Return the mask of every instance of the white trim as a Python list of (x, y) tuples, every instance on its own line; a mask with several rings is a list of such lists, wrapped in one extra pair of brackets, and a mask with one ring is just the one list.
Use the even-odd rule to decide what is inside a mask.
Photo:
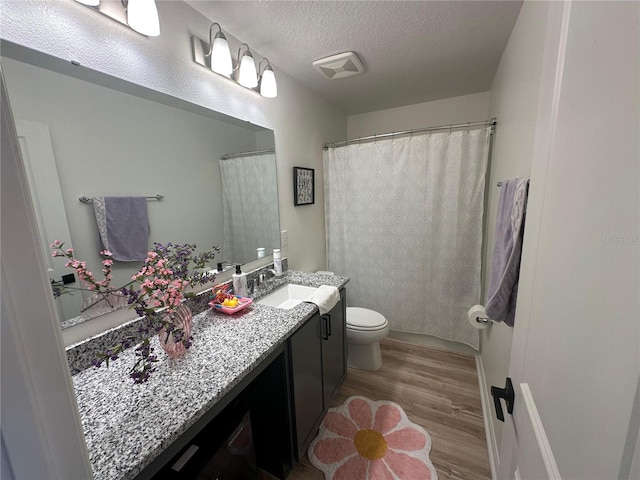
[(522, 395), (522, 400), (526, 407), (532, 428), (536, 438), (537, 443), (547, 474), (547, 478), (551, 480), (562, 480), (545, 431), (530, 389), (528, 383), (520, 383), (520, 388)]
[(492, 417), (492, 400), (487, 385), (482, 358), (480, 354), (476, 354), (475, 357), (483, 415), (483, 419), (490, 467), (493, 480), (498, 478), (497, 474), (500, 465), (499, 452), (499, 445), (498, 447)]

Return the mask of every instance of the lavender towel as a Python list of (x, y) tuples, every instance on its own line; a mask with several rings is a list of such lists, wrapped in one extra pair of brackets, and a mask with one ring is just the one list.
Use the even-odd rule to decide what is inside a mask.
[(488, 299), (485, 308), (488, 317), (495, 321), (505, 322), (509, 327), (514, 324), (522, 245), (523, 238), (529, 179), (522, 178), (508, 180), (502, 183), (498, 207), (497, 220), (488, 294)]
[(103, 247), (112, 253), (112, 259), (125, 262), (143, 261), (146, 257), (148, 250), (149, 226), (147, 212), (147, 201), (145, 197), (95, 197), (93, 201), (94, 210)]

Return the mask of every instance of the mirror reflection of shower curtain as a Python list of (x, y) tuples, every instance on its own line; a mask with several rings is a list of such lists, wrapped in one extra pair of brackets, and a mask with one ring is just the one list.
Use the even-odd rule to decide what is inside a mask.
[(275, 154), (266, 154), (233, 158), (220, 161), (223, 194), (224, 222), (224, 242), (221, 256), (229, 263), (245, 263), (258, 258), (257, 248), (265, 248), (268, 255), (275, 248), (280, 248), (279, 228), (273, 225), (279, 225), (277, 194), (277, 183), (275, 163)]
[(479, 333), (467, 321), (467, 309), (480, 301), (482, 224), (485, 177), (489, 148), (490, 128), (400, 137), (333, 148), (323, 152), (328, 268), (338, 274), (349, 276), (349, 305), (377, 310), (388, 319), (392, 330), (430, 335), (467, 344), (478, 350)]

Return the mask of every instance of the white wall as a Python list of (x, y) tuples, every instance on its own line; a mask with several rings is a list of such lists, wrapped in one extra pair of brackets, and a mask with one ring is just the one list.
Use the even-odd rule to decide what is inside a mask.
[[(529, 177), (531, 169), (539, 89), (540, 85), (548, 6), (547, 2), (525, 2), (504, 51), (492, 84), (490, 95), (489, 116), (498, 118), (498, 124), (494, 137), (489, 179), (488, 200), (486, 208), (487, 227), (485, 231), (485, 253), (484, 264), (490, 267), (495, 230), (497, 207), (500, 190), (496, 185), (498, 181), (516, 177)], [(481, 331), (481, 356), (487, 393), (492, 385), (503, 387), (508, 372), (513, 329), (503, 324), (496, 323)], [(494, 408), (489, 408), (495, 436), (494, 451), (498, 454), (495, 446), (500, 444), (503, 423), (496, 419)], [(488, 286), (488, 267), (484, 270), (483, 289), (486, 298)], [(486, 400), (491, 407), (493, 400), (488, 396)]]
[[(190, 38), (192, 34), (206, 38), (211, 21), (180, 1), (158, 1), (161, 29), (161, 36), (146, 38), (76, 2), (63, 0), (48, 1), (24, 0), (3, 3), (2, 22), (2, 38), (63, 59), (74, 60), (84, 66), (274, 130), (277, 155), (281, 228), (289, 231), (289, 245), (284, 252), (289, 258), (289, 268), (311, 271), (325, 267), (323, 192), (322, 188), (322, 146), (328, 142), (341, 140), (346, 137), (346, 116), (276, 68), (279, 96), (275, 99), (267, 99), (205, 69), (192, 61)], [(293, 207), (292, 166), (316, 168), (316, 204), (311, 206)], [(238, 43), (228, 31), (232, 50)], [(251, 45), (260, 54), (260, 45)]]
[(352, 115), (347, 118), (347, 133), (349, 139), (370, 135), (436, 126), (477, 121), (483, 121), (487, 119), (489, 102), (489, 91), (473, 94), (376, 111), (362, 114)]

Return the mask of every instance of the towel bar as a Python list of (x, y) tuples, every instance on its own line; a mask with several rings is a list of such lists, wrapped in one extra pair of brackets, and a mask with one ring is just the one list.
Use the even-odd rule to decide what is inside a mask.
[[(146, 198), (150, 200), (157, 200), (159, 201), (164, 199), (164, 195), (157, 194), (153, 196), (147, 196)], [(91, 198), (84, 196), (79, 197), (79, 201), (86, 204), (87, 203), (91, 203), (93, 202), (93, 198)]]

